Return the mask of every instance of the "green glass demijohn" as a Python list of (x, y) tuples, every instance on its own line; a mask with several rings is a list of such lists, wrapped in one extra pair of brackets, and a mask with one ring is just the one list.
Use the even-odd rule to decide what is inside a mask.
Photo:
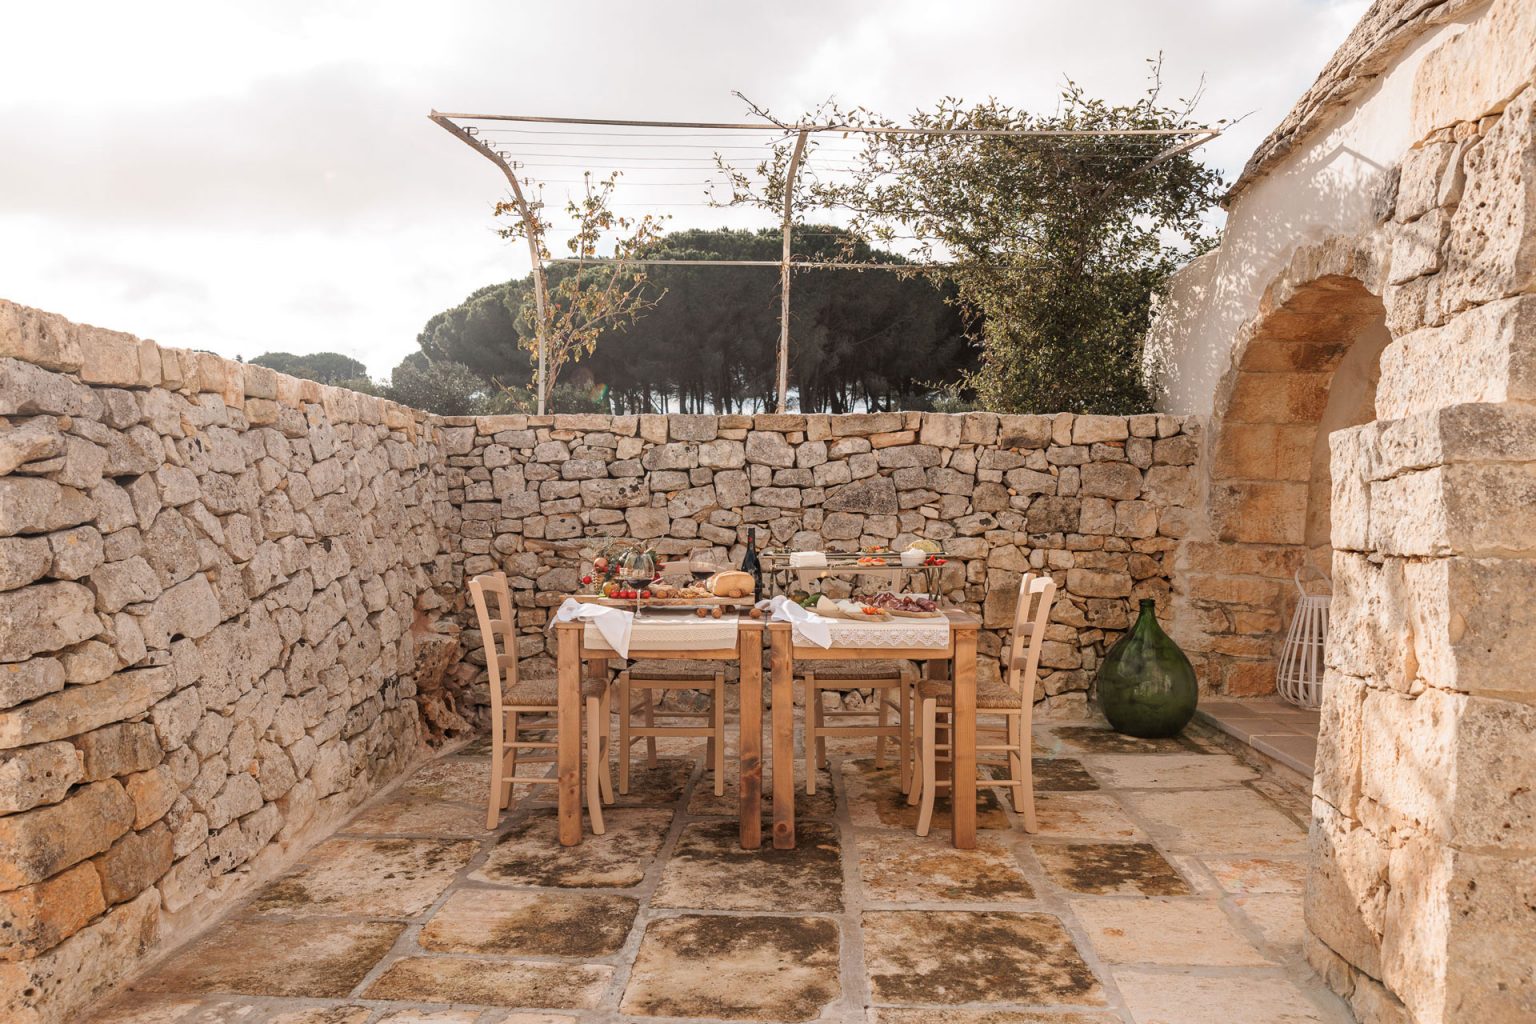
[(1098, 699), (1106, 718), (1117, 732), (1143, 738), (1158, 738), (1176, 736), (1194, 716), (1198, 694), (1195, 674), (1189, 659), (1157, 623), (1154, 600), (1144, 598), (1140, 603), (1140, 615), (1131, 629), (1110, 649), (1097, 673)]

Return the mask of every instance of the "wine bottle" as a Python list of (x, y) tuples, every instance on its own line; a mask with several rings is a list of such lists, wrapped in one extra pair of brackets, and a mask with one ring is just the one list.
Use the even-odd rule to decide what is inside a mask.
[(754, 583), (754, 600), (762, 600), (763, 580), (760, 560), (758, 555), (756, 537), (756, 528), (750, 530), (747, 546), (740, 569), (752, 576)]

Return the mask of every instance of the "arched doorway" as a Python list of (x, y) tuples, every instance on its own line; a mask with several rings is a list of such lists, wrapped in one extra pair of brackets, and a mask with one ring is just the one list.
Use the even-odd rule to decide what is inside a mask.
[(1293, 286), (1252, 326), (1216, 407), (1209, 449), (1209, 541), (1192, 552), (1190, 593), (1205, 652), (1208, 688), (1234, 697), (1272, 692), (1276, 662), (1296, 596), (1293, 574), (1308, 565), (1327, 574), (1331, 561), (1330, 524), (1331, 494), (1329, 435), (1336, 430), (1373, 421), (1380, 356), (1390, 340), (1382, 302), (1357, 276), (1330, 272)]

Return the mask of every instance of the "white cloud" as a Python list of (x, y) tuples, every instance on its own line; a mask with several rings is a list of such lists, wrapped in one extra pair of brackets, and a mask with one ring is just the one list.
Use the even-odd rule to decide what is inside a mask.
[[(251, 356), (270, 349), (344, 351), (382, 375), (409, 351), (424, 320), (477, 287), (527, 270), (523, 250), (495, 237), (488, 210), (503, 188), (496, 170), (425, 120), (429, 109), (691, 119), (741, 119), (735, 88), (780, 111), (795, 112), (831, 95), (895, 115), (948, 95), (1049, 106), (1067, 73), (1094, 93), (1129, 100), (1145, 83), (1143, 58), (1164, 52), (1168, 96), (1185, 96), (1205, 73), (1207, 118), (1256, 113), (1208, 152), (1231, 175), (1301, 93), (1365, 7), (1364, 0), (1023, 3), (1002, 1), (861, 4), (846, 0), (774, 8), (703, 2), (601, 2), (578, 4), (292, 2), (247, 5), (165, 2), (129, 5), (101, 2), (14, 7), (5, 16), (10, 47), (0, 70), (0, 117), (8, 142), (0, 171), (0, 295), (173, 344)], [(701, 207), (677, 206), (675, 226), (741, 221)]]

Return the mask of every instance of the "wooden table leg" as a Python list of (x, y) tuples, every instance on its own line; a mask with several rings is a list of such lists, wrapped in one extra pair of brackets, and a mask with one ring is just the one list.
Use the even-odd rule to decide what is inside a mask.
[(761, 845), (762, 781), (762, 628), (743, 626), (739, 632), (739, 654), (740, 676), (739, 699), (739, 801), (740, 845), (746, 849), (758, 849)]
[(580, 736), (582, 716), (580, 686), (583, 665), (580, 655), (581, 625), (563, 623), (557, 626), (558, 645), (557, 658), (557, 768), (558, 836), (562, 846), (577, 846), (582, 839), (580, 782)]
[(793, 720), (793, 676), (792, 635), (789, 627), (770, 627), (771, 645), (770, 661), (772, 690), (771, 718), (772, 723), (773, 803), (773, 846), (780, 849), (794, 848), (796, 844)]
[(953, 772), (951, 780), (952, 808), (952, 840), (955, 847), (961, 849), (976, 848), (977, 788), (976, 738), (976, 658), (977, 632), (973, 629), (957, 630), (954, 635), (954, 713), (950, 731)]

